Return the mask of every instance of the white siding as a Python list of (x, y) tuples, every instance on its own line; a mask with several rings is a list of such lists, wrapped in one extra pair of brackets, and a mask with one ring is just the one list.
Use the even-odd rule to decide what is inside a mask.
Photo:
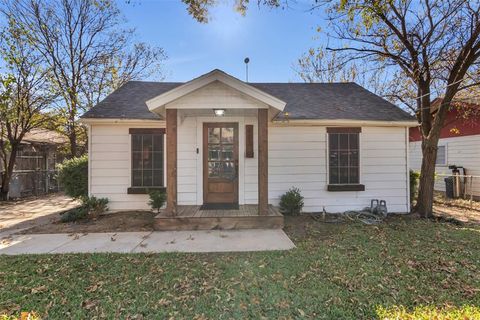
[(280, 196), (292, 186), (299, 187), (305, 199), (305, 211), (321, 211), (324, 207), (329, 212), (341, 212), (354, 209), (361, 209), (370, 205), (370, 199), (385, 199), (390, 212), (404, 212), (408, 211), (405, 128), (377, 127), (363, 127), (361, 135), (361, 148), (360, 152), (361, 162), (361, 183), (365, 185), (365, 191), (359, 192), (327, 192), (327, 156), (326, 127), (311, 127), (269, 127), (269, 202), (276, 205), (279, 201)]
[[(448, 169), (448, 165), (455, 165), (465, 167), (468, 175), (480, 176), (480, 135), (470, 135), (472, 136), (467, 136), (444, 138), (439, 140), (439, 145), (446, 145), (446, 166), (436, 166), (436, 173), (441, 174), (451, 174), (451, 170)], [(410, 142), (410, 167), (414, 170), (420, 170), (422, 158), (421, 145), (421, 141), (416, 142)], [(480, 178), (473, 178), (472, 188), (474, 196), (480, 197)], [(444, 176), (437, 176), (435, 183), (435, 190), (445, 191)], [(467, 192), (470, 193), (470, 186), (468, 183)]]
[(89, 190), (90, 194), (99, 197), (105, 197), (109, 199), (109, 210), (149, 209), (148, 203), (148, 195), (127, 194), (127, 190), (131, 185), (131, 139), (129, 133), (129, 128), (153, 128), (164, 127), (164, 123), (160, 122), (154, 125), (132, 124), (92, 125), (90, 132), (91, 136), (90, 147), (90, 173)]

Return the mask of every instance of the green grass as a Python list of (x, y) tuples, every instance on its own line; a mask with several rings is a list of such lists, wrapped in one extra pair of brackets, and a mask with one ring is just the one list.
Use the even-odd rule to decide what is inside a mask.
[(286, 252), (227, 254), (109, 254), (0, 256), (0, 314), (19, 315), (20, 311), (34, 311), (43, 318), (55, 319), (82, 318), (158, 319), (165, 318), (207, 319), (255, 318), (384, 319), (480, 319), (480, 227), (461, 227), (450, 224), (410, 219), (394, 219), (388, 223), (378, 226), (367, 226), (356, 224), (324, 224), (312, 221), (287, 228), (299, 248)]

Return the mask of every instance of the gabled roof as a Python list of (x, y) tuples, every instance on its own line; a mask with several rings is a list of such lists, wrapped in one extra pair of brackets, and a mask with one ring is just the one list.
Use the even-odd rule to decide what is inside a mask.
[[(354, 83), (248, 83), (249, 87), (255, 88), (264, 93), (286, 103), (283, 111), (289, 113), (289, 120), (353, 120), (376, 121), (415, 121), (414, 117), (389, 102)], [(82, 118), (122, 119), (159, 120), (163, 118), (155, 113), (150, 111), (146, 102), (159, 97), (166, 98), (166, 93), (184, 85), (184, 83), (162, 82), (150, 82), (130, 81), (110, 95), (82, 116)], [(281, 114), (276, 118), (282, 118)]]
[(160, 94), (154, 98), (150, 99), (146, 102), (149, 110), (157, 113), (163, 111), (163, 107), (167, 104), (198, 89), (204, 87), (213, 82), (218, 81), (265, 104), (274, 108), (278, 111), (283, 111), (285, 107), (286, 103), (278, 98), (258, 89), (254, 86), (240, 80), (218, 69), (215, 69), (210, 72), (165, 92)]

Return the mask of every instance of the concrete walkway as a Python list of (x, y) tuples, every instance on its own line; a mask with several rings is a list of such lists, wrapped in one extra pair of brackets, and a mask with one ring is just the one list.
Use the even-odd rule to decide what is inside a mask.
[(73, 208), (79, 206), (79, 202), (61, 194), (50, 194), (37, 198), (23, 199), (15, 201), (0, 202), (0, 239), (10, 235), (30, 228), (36, 226), (49, 223), (54, 220), (58, 219), (58, 215), (59, 213)]
[(108, 252), (129, 253), (152, 252), (156, 253), (163, 252), (232, 252), (255, 251), (288, 250), (296, 247), (286, 234), (280, 229), (254, 229), (250, 230), (180, 231), (150, 232), (95, 233), (87, 234), (44, 234), (14, 235), (0, 242), (0, 254), (16, 255), (21, 254), (70, 253), (91, 253)]

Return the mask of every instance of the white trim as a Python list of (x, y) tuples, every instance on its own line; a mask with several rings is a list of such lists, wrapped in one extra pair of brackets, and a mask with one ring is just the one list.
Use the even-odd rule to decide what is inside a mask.
[(91, 163), (92, 159), (92, 126), (88, 124), (87, 125), (87, 130), (88, 148), (87, 153), (88, 159), (87, 164), (88, 162), (88, 196), (91, 197), (92, 195), (91, 190), (92, 190), (91, 186), (92, 182), (92, 176), (91, 171), (92, 173), (92, 167)]
[(135, 124), (142, 125), (146, 125), (151, 124), (156, 126), (161, 125), (157, 128), (165, 128), (165, 120), (141, 119), (131, 119), (113, 118), (109, 119), (99, 118), (80, 118), (79, 121), (80, 123), (89, 124), (120, 124), (137, 125)]
[(197, 147), (200, 151), (197, 155), (197, 171), (196, 175), (197, 183), (197, 205), (203, 205), (203, 123), (222, 122), (231, 122), (238, 123), (238, 156), (239, 160), (238, 181), (238, 197), (239, 205), (245, 204), (245, 140), (244, 142), (245, 136), (244, 130), (245, 126), (245, 121), (244, 117), (197, 117)]
[(220, 70), (216, 69), (210, 72), (188, 82), (147, 101), (146, 102), (149, 110), (153, 112), (160, 113), (165, 106), (167, 104), (183, 96), (209, 84), (215, 81), (219, 81), (239, 91), (280, 111), (283, 111), (287, 103), (250, 85)]
[(410, 164), (409, 160), (410, 156), (409, 147), (409, 129), (407, 126), (405, 129), (405, 149), (406, 169), (406, 184), (407, 192), (406, 197), (407, 201), (406, 206), (406, 211), (408, 214), (411, 210), (410, 209), (411, 198), (410, 200)]
[(367, 126), (390, 127), (415, 127), (419, 125), (417, 121), (372, 121), (360, 120), (338, 119), (333, 120), (317, 119), (318, 120), (313, 119), (309, 120), (273, 120), (271, 125), (274, 126), (350, 126)]

